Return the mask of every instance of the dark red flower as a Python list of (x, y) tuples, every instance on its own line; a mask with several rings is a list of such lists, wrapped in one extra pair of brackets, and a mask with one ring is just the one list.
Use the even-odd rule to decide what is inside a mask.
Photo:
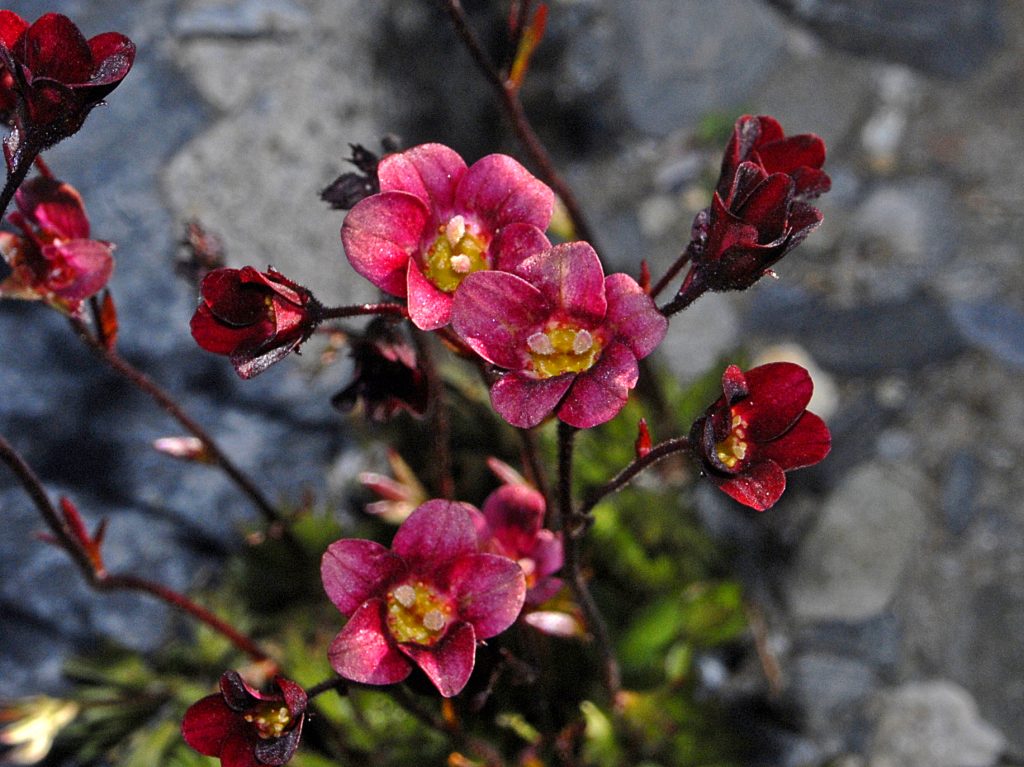
[(780, 362), (759, 366), (744, 373), (736, 366), (729, 366), (723, 374), (723, 394), (692, 426), (690, 439), (704, 474), (726, 493), (741, 503), (762, 512), (774, 505), (786, 488), (785, 472), (815, 464), (829, 453), (831, 442), (829, 430), (820, 418), (805, 410), (814, 388), (806, 369), (792, 363)]
[(2, 11), (0, 15), (0, 60), (11, 77), (11, 87), (17, 98), (17, 118), (26, 139), (32, 142), (37, 151), (48, 147), (78, 131), (90, 110), (119, 85), (131, 68), (135, 55), (135, 47), (131, 40), (119, 33), (109, 32), (86, 39), (71, 20), (61, 14), (47, 13), (30, 25), (14, 12)]
[(332, 398), (332, 405), (344, 411), (351, 410), (359, 399), (363, 401), (368, 417), (379, 422), (387, 421), (397, 412), (403, 409), (416, 416), (422, 416), (427, 410), (429, 389), (427, 378), (418, 363), (416, 351), (394, 326), (393, 322), (383, 318), (376, 318), (367, 327), (365, 335), (351, 343), (350, 352), (355, 364), (354, 380), (347, 387)]
[(728, 200), (738, 168), (743, 162), (753, 162), (763, 168), (767, 174), (783, 173), (793, 178), (796, 197), (815, 197), (830, 190), (830, 177), (821, 169), (826, 157), (826, 149), (823, 139), (813, 134), (803, 134), (786, 137), (780, 124), (773, 117), (743, 115), (736, 121), (732, 136), (724, 154), (719, 181), (716, 190), (722, 199)]
[(250, 687), (236, 671), (229, 671), (222, 675), (220, 682), (221, 692), (201, 699), (187, 710), (182, 723), (182, 733), (186, 742), (199, 753), (219, 758), (223, 767), (277, 767), (289, 761), (299, 745), (307, 706), (307, 695), (301, 686), (283, 677), (274, 677), (275, 692), (264, 695)]
[(240, 377), (247, 379), (255, 376), (299, 347), (310, 335), (320, 320), (321, 307), (309, 290), (289, 280), (271, 267), (266, 273), (247, 265), (241, 269), (223, 268), (209, 272), (202, 281), (200, 303), (191, 321), (191, 332), (199, 346), (213, 353), (227, 355)]
[(466, 343), (484, 359), (508, 371), (491, 388), (491, 402), (497, 412), (512, 425), (523, 428), (535, 426), (554, 411), (560, 420), (579, 428), (590, 428), (610, 420), (622, 409), (638, 379), (638, 361), (651, 353), (666, 335), (667, 321), (632, 277), (620, 273), (606, 276), (596, 253), (585, 241), (546, 247), (548, 241), (539, 232), (535, 236), (518, 238), (519, 244), (505, 249), (504, 271), (482, 271), (468, 276), (453, 299), (452, 327)]
[(476, 643), (501, 633), (516, 620), (523, 605), (526, 588), (524, 574), (517, 563), (505, 557), (479, 551), (471, 505), (432, 499), (413, 512), (397, 531), (390, 550), (372, 540), (342, 539), (329, 546), (322, 560), (321, 571), (325, 592), (348, 620), (329, 648), (331, 667), (344, 678), (368, 684), (394, 684), (407, 678), (415, 664), (422, 670), (445, 698), (461, 692), (474, 669)]
[(524, 573), (527, 587), (526, 604), (535, 607), (555, 595), (561, 589), (562, 581), (552, 576), (563, 566), (563, 551), (561, 535), (543, 527), (546, 508), (544, 496), (533, 488), (523, 484), (506, 484), (494, 491), (485, 500), (480, 511), (473, 514), (482, 550), (503, 556), (518, 562)]
[(23, 236), (0, 231), (0, 249), (12, 272), (0, 285), (0, 296), (41, 300), (68, 314), (77, 314), (83, 301), (101, 290), (106, 284), (113, 270), (112, 243), (89, 239), (90, 226), (80, 194), (70, 185), (48, 177), (36, 177), (23, 184), (14, 195), (17, 211), (8, 215), (8, 220), (22, 231)]

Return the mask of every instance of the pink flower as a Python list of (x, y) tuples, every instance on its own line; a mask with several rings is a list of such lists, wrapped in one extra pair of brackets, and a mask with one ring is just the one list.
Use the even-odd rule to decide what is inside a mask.
[(729, 366), (723, 374), (723, 394), (692, 426), (690, 439), (704, 474), (724, 492), (736, 500), (759, 511), (769, 508), (781, 497), (786, 485), (785, 472), (818, 463), (830, 452), (831, 440), (828, 428), (818, 416), (805, 410), (814, 387), (806, 370), (795, 363), (781, 362), (763, 365), (742, 373), (737, 366)]
[(638, 378), (637, 360), (650, 354), (664, 337), (668, 323), (636, 281), (624, 274), (605, 276), (597, 254), (588, 243), (576, 242), (543, 249), (527, 247), (521, 243), (506, 249), (511, 256), (503, 266), (507, 271), (488, 271), (470, 275), (455, 296), (451, 325), (467, 344), (486, 360), (508, 371), (490, 389), (494, 409), (513, 426), (527, 428), (537, 425), (553, 410), (564, 423), (587, 429), (612, 419), (622, 408)]
[(89, 239), (90, 226), (80, 194), (71, 185), (46, 177), (37, 177), (21, 185), (15, 196), (18, 211), (9, 214), (8, 220), (23, 232), (23, 237), (7, 232), (0, 232), (0, 251), (13, 271), (0, 285), (0, 296), (41, 300), (68, 314), (77, 313), (83, 301), (94, 295), (105, 286), (113, 270), (112, 243)]
[(390, 550), (371, 540), (342, 539), (329, 546), (322, 560), (321, 573), (327, 596), (349, 620), (333, 642), (329, 651), (330, 664), (341, 677), (368, 684), (392, 684), (404, 680), (417, 665), (445, 697), (455, 696), (466, 684), (474, 667), (476, 642), (499, 634), (515, 621), (524, 603), (526, 580), (518, 564), (505, 557), (479, 552), (471, 505), (434, 499), (420, 506), (399, 528)]
[(530, 606), (539, 605), (555, 595), (561, 588), (562, 580), (551, 576), (563, 566), (563, 554), (561, 536), (543, 527), (546, 505), (543, 495), (533, 488), (520, 484), (506, 484), (491, 493), (484, 501), (481, 512), (474, 512), (474, 518), (482, 550), (503, 556), (518, 562), (525, 575), (527, 588), (526, 603)]
[(547, 227), (553, 211), (553, 192), (511, 157), (493, 153), (468, 167), (458, 154), (441, 144), (426, 144), (383, 158), (377, 169), (381, 192), (359, 201), (346, 216), (341, 234), (347, 257), (355, 270), (387, 293), (407, 298), (410, 318), (420, 329), (435, 330), (449, 323), (453, 294), (467, 275), (482, 270), (503, 268), (501, 251), (493, 241), (501, 233), (514, 237), (516, 230), (526, 230), (528, 237)]
[(135, 47), (131, 40), (119, 33), (109, 32), (86, 39), (76, 25), (64, 15), (47, 13), (30, 25), (14, 12), (0, 10), (0, 62), (11, 76), (11, 89), (16, 94), (18, 122), (37, 149), (44, 149), (73, 134), (81, 127), (89, 111), (118, 86), (131, 69), (135, 55)]
[(182, 733), (186, 742), (199, 753), (219, 758), (223, 767), (278, 767), (288, 762), (299, 745), (307, 706), (307, 693), (297, 684), (283, 677), (274, 678), (277, 693), (262, 694), (246, 684), (236, 671), (223, 673), (220, 682), (221, 692), (199, 700), (187, 710), (182, 723)]

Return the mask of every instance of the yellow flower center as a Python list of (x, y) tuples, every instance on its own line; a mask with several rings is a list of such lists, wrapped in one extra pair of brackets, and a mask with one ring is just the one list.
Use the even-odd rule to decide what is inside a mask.
[(731, 469), (746, 458), (749, 444), (745, 441), (747, 424), (739, 415), (734, 415), (731, 424), (731, 430), (725, 439), (716, 444), (715, 448), (717, 457), (724, 465)]
[(282, 736), (292, 723), (292, 719), (287, 707), (277, 702), (270, 701), (261, 705), (251, 712), (244, 715), (244, 719), (256, 727), (259, 737), (263, 739), (277, 738)]
[(394, 588), (387, 595), (387, 625), (394, 639), (399, 643), (410, 642), (430, 647), (442, 637), (451, 619), (451, 605), (433, 589), (422, 582), (417, 581), (405, 583)]
[(531, 335), (527, 340), (534, 371), (543, 379), (567, 373), (578, 373), (589, 369), (598, 358), (601, 347), (600, 340), (587, 330), (568, 326), (557, 326)]
[(438, 289), (449, 293), (454, 292), (468, 274), (488, 268), (486, 256), (486, 244), (469, 230), (463, 216), (457, 214), (445, 224), (438, 227), (438, 236), (428, 251), (425, 260), (425, 272), (427, 277)]

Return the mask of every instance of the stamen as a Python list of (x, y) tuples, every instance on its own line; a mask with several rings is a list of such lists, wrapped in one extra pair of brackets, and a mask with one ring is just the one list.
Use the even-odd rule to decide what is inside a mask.
[(450, 243), (454, 246), (458, 244), (465, 234), (466, 230), (465, 220), (462, 215), (457, 215), (448, 221), (445, 227), (445, 234)]
[(423, 624), (428, 630), (436, 632), (442, 629), (446, 624), (446, 619), (443, 613), (440, 610), (434, 609), (427, 612), (423, 618)]
[(393, 595), (396, 601), (400, 603), (404, 607), (408, 609), (412, 607), (416, 601), (416, 591), (410, 584), (403, 584), (394, 590)]
[(582, 354), (590, 350), (593, 345), (593, 337), (589, 331), (581, 328), (576, 334), (573, 340), (572, 349), (575, 354)]
[(451, 270), (456, 273), (464, 275), (469, 273), (472, 267), (472, 262), (468, 255), (453, 255), (450, 260)]
[(555, 348), (549, 336), (542, 332), (538, 332), (531, 335), (527, 340), (527, 344), (531, 351), (539, 355), (551, 355), (555, 353)]

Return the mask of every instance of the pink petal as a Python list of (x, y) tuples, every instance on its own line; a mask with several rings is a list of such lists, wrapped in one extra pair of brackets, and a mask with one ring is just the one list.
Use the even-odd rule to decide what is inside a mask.
[(456, 603), (459, 618), (472, 624), (478, 639), (486, 639), (502, 632), (516, 620), (522, 608), (526, 592), (525, 575), (516, 561), (498, 555), (482, 553), (465, 557), (459, 560), (449, 574), (450, 589)]
[(491, 232), (496, 232), (503, 227), (517, 222), (531, 224), (542, 230), (547, 228), (553, 211), (554, 195), (549, 187), (531, 174), (513, 158), (500, 154), (492, 154), (481, 159), (471, 166), (459, 184), (456, 193), (455, 203), (460, 212), (475, 213), (487, 226)]
[(412, 254), (418, 250), (423, 229), (429, 218), (429, 211), (418, 198), (403, 192), (386, 192), (360, 200), (347, 214), (341, 230), (341, 236), (347, 258), (355, 270), (379, 288), (395, 296), (406, 296), (406, 266)]
[(502, 228), (491, 243), (489, 254), (491, 258), (492, 268), (509, 272), (516, 272), (518, 266), (523, 260), (552, 247), (550, 241), (540, 229), (533, 225), (520, 223), (514, 223)]
[(533, 611), (524, 615), (525, 622), (545, 634), (562, 638), (584, 637), (585, 633), (584, 627), (576, 617), (568, 613), (556, 611)]
[(514, 372), (505, 375), (492, 386), (490, 394), (492, 406), (511, 425), (521, 428), (531, 428), (537, 425), (549, 415), (568, 390), (575, 378), (575, 374), (567, 374), (546, 379), (534, 379)]
[(414, 259), (410, 259), (406, 279), (406, 292), (408, 296), (408, 309), (411, 320), (420, 330), (431, 331), (446, 326), (450, 321), (452, 310), (452, 296), (437, 288), (423, 275)]
[(533, 488), (523, 485), (503, 485), (493, 492), (485, 499), (482, 510), (490, 529), (495, 536), (511, 544), (510, 548), (516, 551), (524, 551), (533, 545), (535, 539), (543, 524), (546, 507), (545, 497)]
[(560, 534), (545, 529), (538, 533), (536, 544), (530, 554), (534, 561), (536, 574), (542, 578), (558, 571), (563, 566), (564, 554)]
[(360, 539), (342, 539), (330, 545), (323, 555), (321, 565), (321, 576), (326, 593), (342, 614), (351, 615), (363, 602), (374, 597), (380, 597), (391, 583), (406, 573), (405, 565), (400, 557), (376, 542)]
[(371, 599), (359, 607), (333, 641), (328, 652), (331, 667), (342, 677), (358, 682), (381, 685), (399, 682), (406, 678), (411, 671), (411, 666), (390, 637), (384, 620), (385, 602), (380, 599)]
[(218, 756), (225, 741), (238, 725), (239, 716), (227, 706), (222, 695), (218, 693), (203, 698), (190, 706), (184, 716), (182, 723), (182, 734), (187, 744), (200, 753), (209, 756)]
[(785, 471), (791, 470), (816, 464), (827, 456), (831, 447), (831, 436), (825, 423), (815, 414), (805, 411), (791, 429), (777, 439), (757, 445), (757, 457), (773, 460)]
[(495, 271), (482, 271), (470, 275), (464, 280), (455, 294), (452, 310), (452, 326), (456, 333), (475, 351), (486, 360), (506, 369), (521, 370), (529, 366), (530, 359), (527, 338), (545, 322), (553, 309), (537, 288), (513, 274)]
[(83, 201), (80, 194), (71, 185), (45, 177), (37, 177), (23, 184), (16, 193), (15, 198), (19, 210), (32, 222), (45, 232), (63, 239), (89, 239), (90, 225), (85, 213)]
[(604, 319), (607, 309), (604, 284), (604, 273), (598, 255), (587, 242), (575, 242), (558, 245), (527, 258), (518, 265), (515, 273), (539, 289), (552, 305), (561, 309), (571, 318), (581, 320), (584, 324), (597, 325)]
[(649, 355), (662, 341), (667, 331), (668, 319), (658, 311), (654, 302), (632, 278), (621, 273), (608, 276), (605, 280), (605, 292), (608, 304), (605, 327), (613, 330), (615, 339), (626, 345), (638, 360)]
[(392, 550), (406, 561), (411, 572), (415, 574), (430, 572), (459, 558), (477, 552), (477, 535), (470, 512), (473, 507), (468, 504), (443, 500), (430, 500), (418, 507), (403, 523), (393, 539)]
[(639, 374), (636, 358), (628, 348), (615, 341), (603, 350), (600, 360), (590, 369), (578, 375), (568, 395), (558, 411), (558, 417), (563, 421), (578, 428), (590, 428), (614, 418), (628, 401), (629, 392), (636, 384)]
[(455, 190), (466, 171), (466, 164), (456, 152), (444, 145), (434, 143), (420, 145), (400, 153), (385, 156), (378, 165), (378, 175), (381, 191), (400, 191), (416, 196), (432, 214), (432, 220), (437, 221), (447, 220), (455, 205)]
[(73, 240), (56, 245), (45, 245), (42, 250), (43, 256), (54, 266), (60, 270), (60, 276), (54, 273), (48, 276), (48, 286), (60, 297), (74, 301), (79, 301), (95, 294), (107, 284), (114, 268), (111, 245), (104, 242), (89, 240)]
[(449, 698), (457, 694), (464, 688), (472, 673), (475, 662), (475, 653), (476, 639), (472, 625), (467, 622), (454, 625), (439, 643), (429, 647), (409, 643), (400, 645), (400, 649), (419, 666), (436, 687), (443, 697)]
[(799, 365), (787, 362), (778, 362), (755, 367), (744, 374), (749, 392), (748, 398), (735, 406), (736, 412), (748, 422), (748, 435), (756, 442), (766, 442), (778, 437), (792, 426), (805, 410), (813, 391), (813, 384), (807, 371)]
[(741, 503), (758, 511), (763, 511), (774, 505), (785, 490), (786, 480), (784, 471), (773, 461), (767, 460), (752, 466), (744, 473), (725, 479), (712, 475), (708, 475), (726, 494)]

